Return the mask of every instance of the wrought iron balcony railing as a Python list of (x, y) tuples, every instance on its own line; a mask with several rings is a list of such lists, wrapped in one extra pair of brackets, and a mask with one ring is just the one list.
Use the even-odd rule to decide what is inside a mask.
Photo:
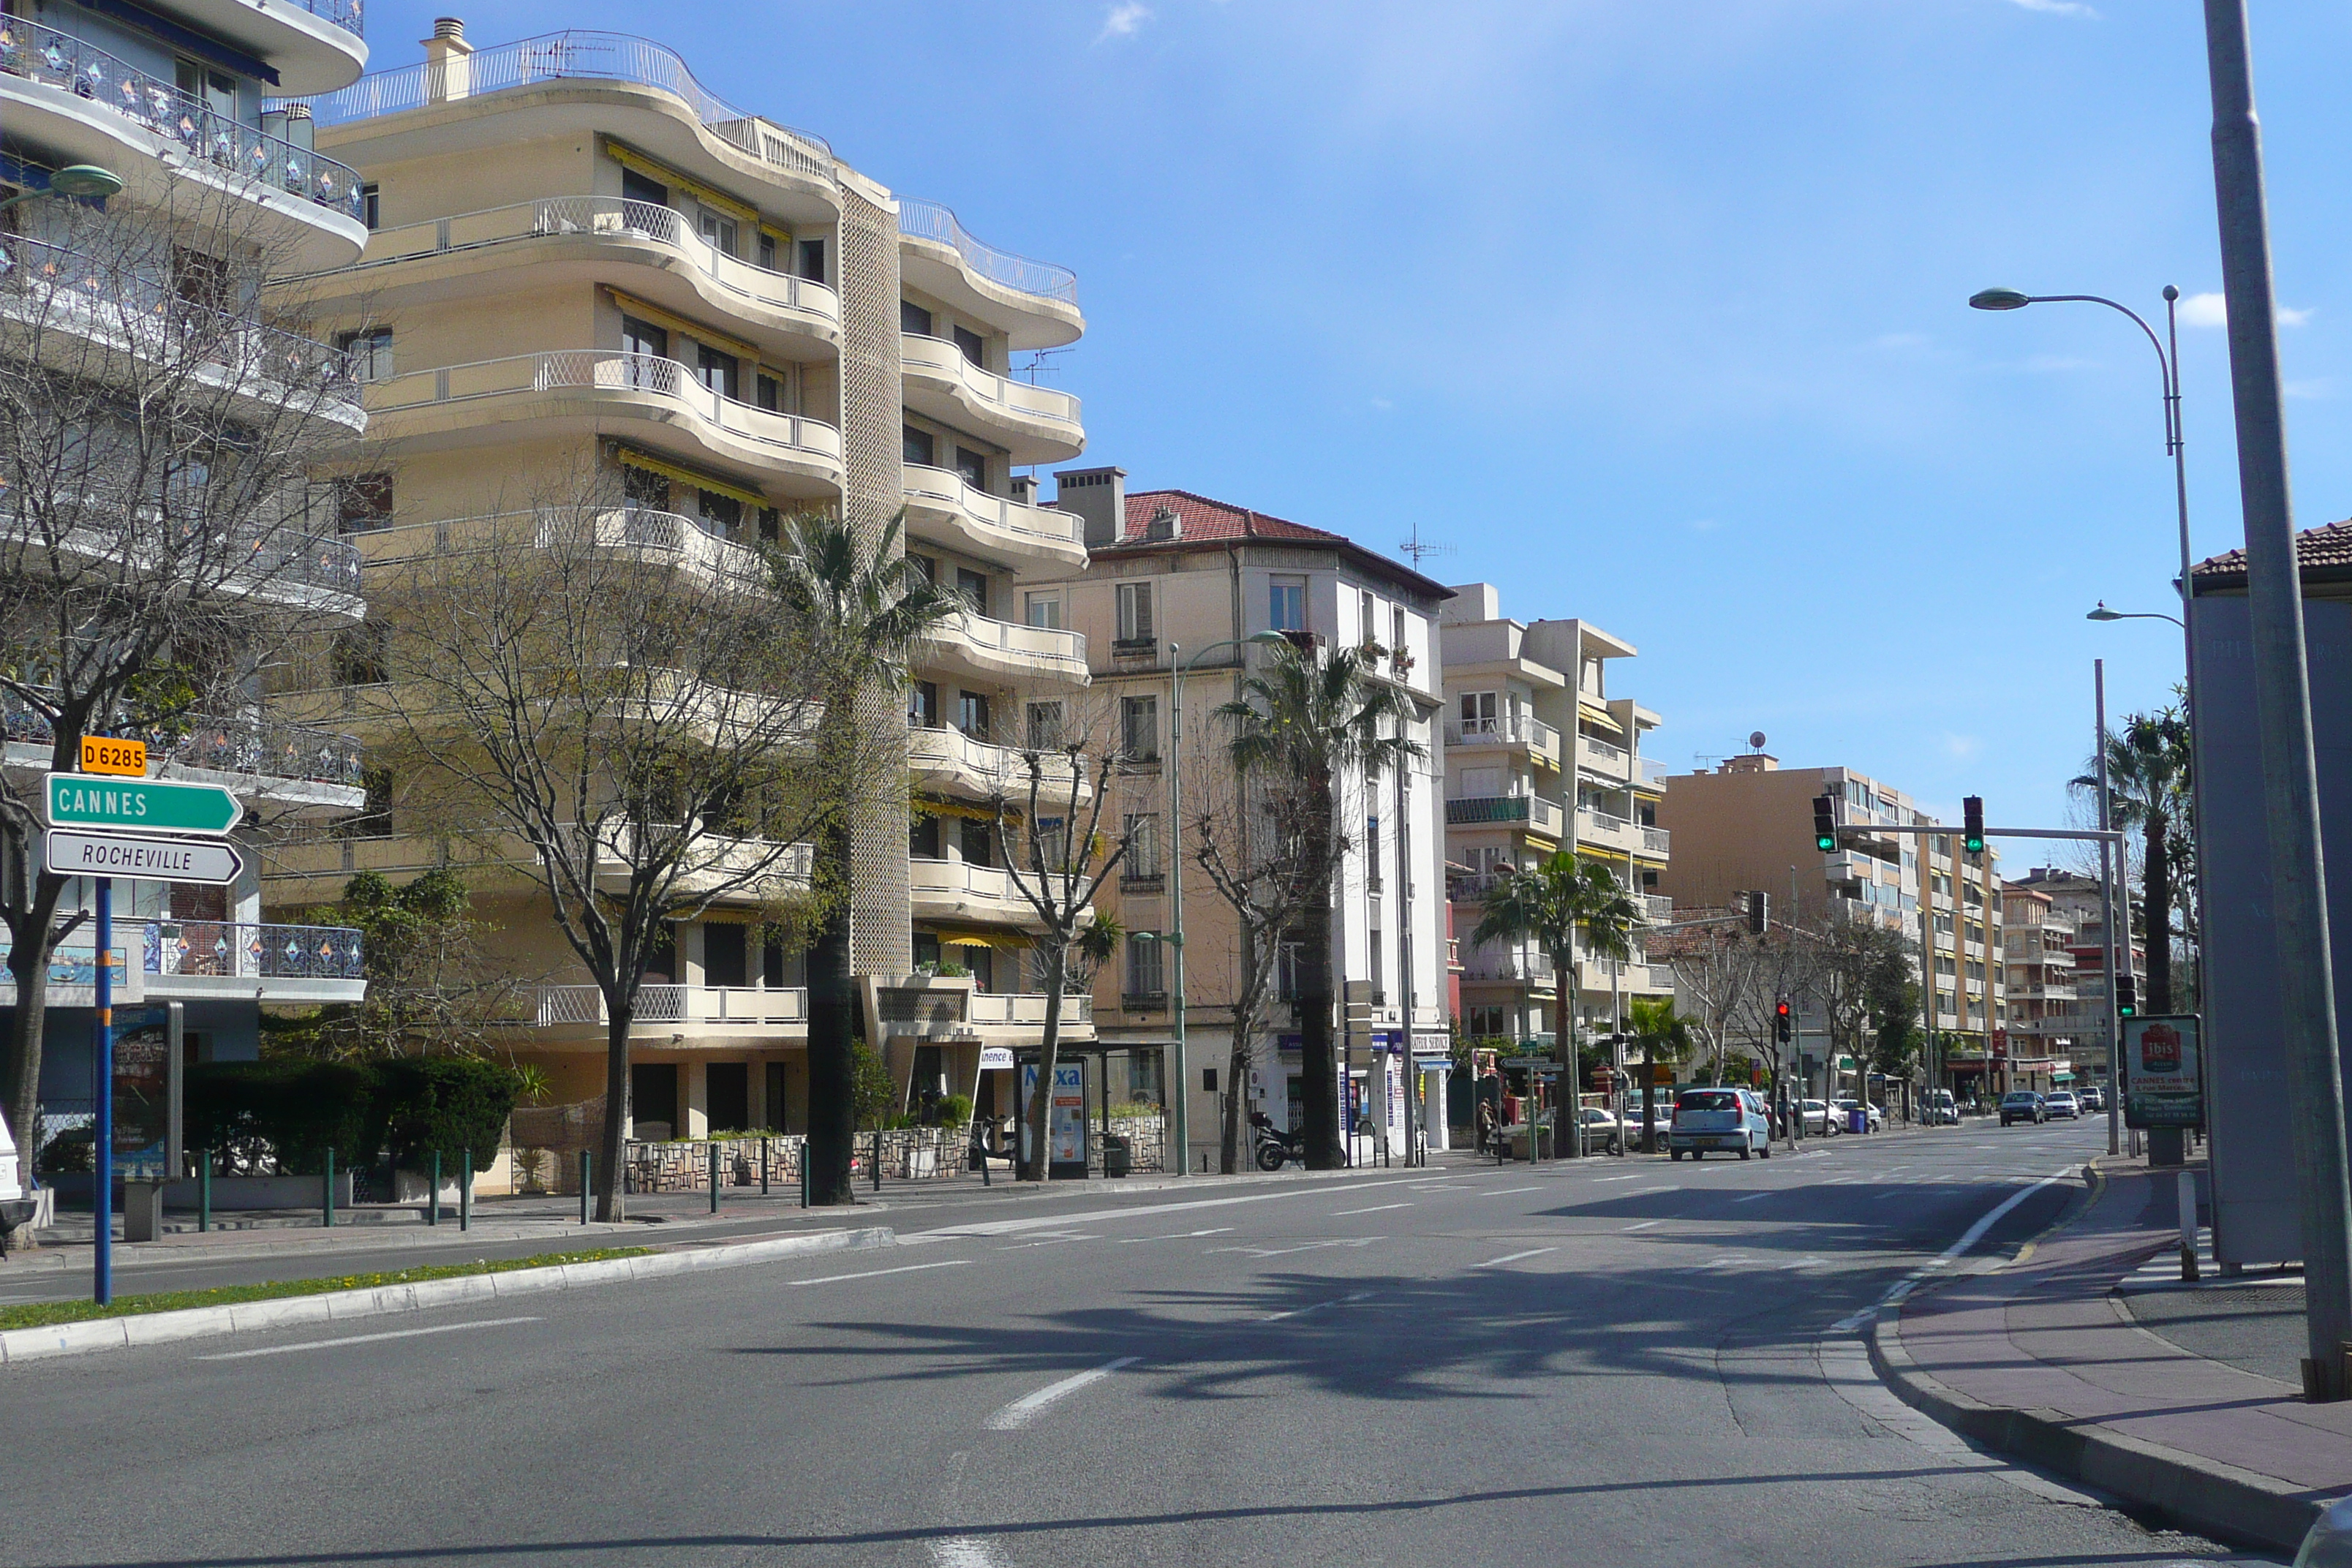
[[(361, 743), (352, 736), (300, 726), (256, 720), (199, 717), (173, 726), (111, 731), (116, 738), (145, 740), (151, 751), (183, 765), (249, 776), (356, 786), (363, 781)], [(0, 694), (0, 732), (8, 741), (48, 745), (54, 739), (50, 721), (31, 704), (12, 694)]]
[(142, 969), (150, 975), (359, 980), (365, 978), (362, 932), (347, 928), (184, 921), (148, 922), (143, 928)]

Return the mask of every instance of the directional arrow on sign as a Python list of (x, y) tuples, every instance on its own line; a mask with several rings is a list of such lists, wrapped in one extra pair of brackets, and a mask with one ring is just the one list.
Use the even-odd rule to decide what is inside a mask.
[(113, 832), (52, 828), (45, 835), (45, 867), (54, 874), (218, 885), (235, 884), (245, 863), (234, 845), (226, 839), (174, 838)]
[(138, 832), (225, 834), (242, 819), (242, 807), (229, 790), (217, 784), (106, 777), (80, 773), (53, 773), (47, 775), (46, 801), (48, 822), (52, 826)]

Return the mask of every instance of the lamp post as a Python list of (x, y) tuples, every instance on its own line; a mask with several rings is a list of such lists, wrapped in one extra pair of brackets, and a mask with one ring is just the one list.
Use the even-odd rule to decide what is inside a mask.
[[(1280, 644), (1287, 641), (1279, 632), (1267, 630), (1241, 638), (1223, 639), (1195, 651), (1189, 659), (1181, 658), (1181, 644), (1171, 640), (1171, 693), (1169, 773), (1172, 826), (1170, 883), (1171, 931), (1166, 939), (1173, 950), (1171, 999), (1173, 1067), (1170, 1094), (1171, 1136), (1178, 1173), (1189, 1172), (1189, 1101), (1182, 887), (1181, 723), (1184, 675), (1205, 658), (1224, 648)], [(1228, 1092), (1243, 1092), (1243, 1086), (1229, 1086)]]
[(47, 185), (45, 189), (26, 191), (0, 202), (0, 212), (43, 198), (100, 199), (121, 193), (124, 184), (121, 177), (110, 170), (92, 164), (71, 164), (51, 173)]

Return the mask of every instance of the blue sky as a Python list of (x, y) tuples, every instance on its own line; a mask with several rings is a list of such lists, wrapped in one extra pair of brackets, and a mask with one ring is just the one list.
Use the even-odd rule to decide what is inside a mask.
[[(1513, 616), (1584, 616), (1642, 648), (1618, 682), (1666, 719), (1648, 750), (1682, 772), (1764, 730), (1785, 763), (1854, 765), (1956, 816), (1961, 795), (1981, 793), (1995, 821), (2055, 821), (2089, 745), (2091, 659), (2107, 658), (2111, 714), (2166, 701), (2181, 650), (2163, 623), (2085, 624), (2091, 604), (2169, 610), (2175, 542), (2154, 357), (2127, 321), (2091, 305), (1979, 314), (1963, 302), (1981, 286), (2106, 294), (2155, 312), (2168, 281), (2192, 297), (2219, 290), (2200, 9), (2183, 0), (1555, 0), (1552, 4), (1152, 0), (475, 5), (466, 16), (478, 46), (571, 26), (657, 33), (717, 92), (809, 131), (895, 190), (949, 202), (982, 238), (1076, 268), (1090, 332), (1052, 377), (1085, 398), (1092, 461), (1120, 464), (1137, 487), (1180, 486), (1392, 547), (1412, 530), (1453, 547), (1426, 568), (1445, 581), (1496, 580)], [(2259, 0), (2253, 42), (2268, 153), (2299, 523), (2352, 513), (2342, 350), (2352, 321), (2341, 149), (2352, 137), (2352, 98), (2341, 90), (2352, 8)], [(2224, 342), (2209, 300), (2182, 332), (2193, 525), (2200, 557), (2240, 542)], [(376, 0), (368, 28), (379, 67), (410, 63), (435, 8)]]

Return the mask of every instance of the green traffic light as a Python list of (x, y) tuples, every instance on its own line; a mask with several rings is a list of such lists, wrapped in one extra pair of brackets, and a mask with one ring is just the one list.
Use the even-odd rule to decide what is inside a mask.
[(1816, 844), (1819, 850), (1825, 853), (1834, 852), (1837, 847), (1835, 835), (1817, 835)]
[(1982, 853), (1985, 848), (1985, 841), (1981, 837), (1964, 839), (1964, 847), (1968, 853), (1976, 854)]

